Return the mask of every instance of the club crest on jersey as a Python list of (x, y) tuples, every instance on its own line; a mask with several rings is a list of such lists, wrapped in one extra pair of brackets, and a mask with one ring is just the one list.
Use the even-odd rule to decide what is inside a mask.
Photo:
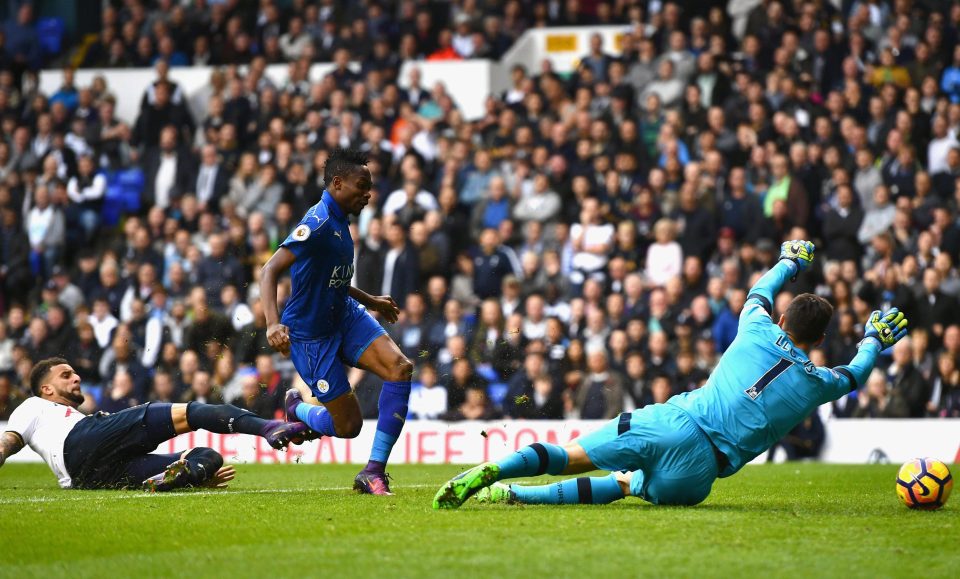
[(311, 230), (309, 226), (305, 224), (300, 224), (294, 231), (292, 235), (293, 239), (297, 241), (304, 241), (308, 239), (311, 233)]
[(322, 379), (317, 382), (317, 389), (319, 393), (324, 394), (329, 391), (329, 383)]

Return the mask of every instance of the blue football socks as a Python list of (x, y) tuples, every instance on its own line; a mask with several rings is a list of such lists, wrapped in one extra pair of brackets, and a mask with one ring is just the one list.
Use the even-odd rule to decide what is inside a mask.
[[(364, 470), (371, 471), (382, 471), (401, 432), (406, 418), (410, 389), (410, 381), (403, 382), (384, 382), (379, 401), (379, 413), (370, 461)], [(337, 436), (332, 417), (325, 407), (302, 403), (296, 407), (296, 416), (313, 430), (325, 436)]]
[(511, 490), (518, 502), (526, 504), (606, 504), (624, 498), (622, 490), (614, 475), (612, 474), (605, 477), (582, 477), (545, 485), (531, 486), (511, 485)]
[(538, 476), (545, 474), (556, 475), (561, 474), (568, 464), (568, 454), (562, 447), (548, 443), (534, 443), (515, 452), (496, 463), (500, 468), (500, 480), (519, 477)]
[(378, 402), (378, 415), (377, 426), (369, 462), (365, 470), (370, 471), (382, 471), (401, 432), (406, 419), (411, 386), (411, 381), (401, 382), (384, 382)]
[(337, 436), (332, 417), (325, 407), (303, 403), (299, 403), (296, 408), (296, 416), (313, 430), (318, 433), (325, 436)]

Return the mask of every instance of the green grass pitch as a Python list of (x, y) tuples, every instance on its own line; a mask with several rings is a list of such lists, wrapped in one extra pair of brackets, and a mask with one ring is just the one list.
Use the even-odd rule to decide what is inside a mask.
[(393, 466), (395, 497), (360, 496), (349, 490), (357, 466), (280, 465), (276, 466), (238, 465), (238, 480), (226, 491), (193, 491), (154, 495), (129, 491), (60, 491), (45, 465), (8, 464), (0, 472), (0, 577), (444, 577), (635, 577), (639, 576), (798, 577), (958, 577), (960, 566), (960, 498), (937, 512), (914, 512), (899, 504), (894, 489), (896, 466), (833, 466), (809, 464), (748, 467), (734, 477), (718, 481), (706, 502), (693, 508), (655, 507), (633, 498), (605, 506), (483, 506), (471, 501), (458, 511), (433, 512), (430, 502), (437, 487), (461, 469), (455, 466)]

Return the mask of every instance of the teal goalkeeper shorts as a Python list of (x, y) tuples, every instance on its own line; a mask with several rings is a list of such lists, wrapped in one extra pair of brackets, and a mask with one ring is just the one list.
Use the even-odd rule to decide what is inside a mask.
[(704, 432), (698, 427), (684, 410), (669, 404), (654, 404), (612, 420), (598, 430), (583, 437), (578, 441), (594, 465), (601, 469), (611, 471), (633, 471), (631, 482), (631, 494), (654, 504), (671, 505), (694, 505), (703, 501), (709, 494), (713, 483), (719, 472), (716, 451)]

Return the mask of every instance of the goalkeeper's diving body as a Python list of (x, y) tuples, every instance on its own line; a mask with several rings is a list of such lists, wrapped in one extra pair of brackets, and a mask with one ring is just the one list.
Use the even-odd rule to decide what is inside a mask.
[[(457, 508), (473, 494), (482, 502), (508, 502), (530, 504), (604, 504), (632, 495), (658, 505), (695, 505), (707, 498), (715, 479), (731, 476), (778, 441), (818, 406), (841, 397), (863, 384), (874, 366), (878, 353), (894, 344), (906, 334), (907, 319), (895, 308), (885, 313), (872, 312), (856, 355), (848, 364), (833, 368), (817, 367), (808, 359), (808, 352), (820, 344), (834, 310), (828, 301), (812, 294), (797, 295), (776, 323), (771, 318), (773, 299), (785, 283), (813, 262), (814, 245), (803, 240), (783, 243), (779, 262), (761, 277), (750, 292), (739, 318), (738, 334), (703, 388), (671, 397), (666, 403), (648, 406), (619, 416), (598, 430), (563, 446), (536, 442), (498, 461), (481, 464), (448, 481), (435, 495), (433, 508)], [(507, 485), (497, 481), (520, 477), (585, 473), (597, 469), (611, 471), (610, 476), (573, 478), (552, 484), (535, 486)]]

